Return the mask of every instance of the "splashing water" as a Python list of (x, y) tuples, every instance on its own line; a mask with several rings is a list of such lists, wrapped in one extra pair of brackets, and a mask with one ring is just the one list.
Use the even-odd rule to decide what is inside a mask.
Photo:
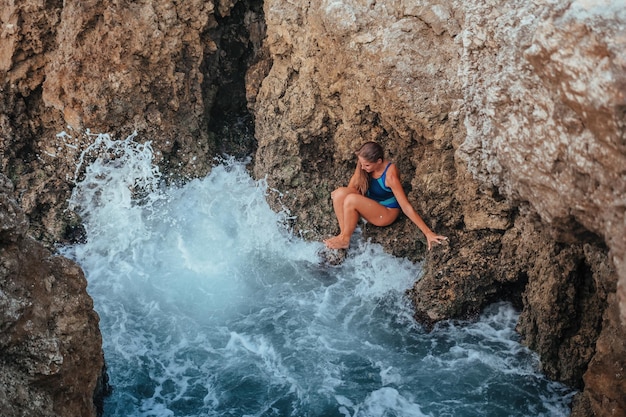
[(420, 266), (385, 254), (379, 246), (364, 242), (351, 249), (345, 262), (339, 267), (322, 267), (318, 253), (323, 245), (294, 238), (284, 225), (288, 213), (274, 213), (265, 201), (266, 183), (250, 179), (243, 163), (228, 160), (215, 167), (207, 178), (194, 180), (181, 187), (162, 186), (159, 172), (153, 165), (150, 144), (137, 144), (132, 136), (121, 142), (101, 134), (89, 151), (99, 156), (86, 167), (82, 180), (77, 184), (71, 203), (84, 219), (88, 242), (63, 249), (64, 253), (78, 261), (85, 271), (101, 322), (105, 355), (114, 392), (105, 405), (105, 416), (336, 416), (340, 417), (427, 416), (568, 416), (572, 392), (561, 385), (547, 380), (538, 372), (538, 358), (520, 344), (514, 330), (518, 314), (507, 304), (493, 305), (477, 323), (445, 323), (428, 334), (413, 321), (411, 308), (403, 293), (420, 274)]

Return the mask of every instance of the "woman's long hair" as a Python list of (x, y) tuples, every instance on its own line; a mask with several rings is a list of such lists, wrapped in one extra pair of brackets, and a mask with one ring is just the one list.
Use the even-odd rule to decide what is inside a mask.
[[(381, 145), (375, 142), (371, 141), (362, 145), (355, 153), (356, 156), (364, 158), (367, 162), (377, 162), (379, 159), (384, 160), (384, 151)], [(369, 186), (370, 175), (362, 168), (358, 170), (357, 183), (357, 189), (361, 195), (365, 195)], [(361, 164), (357, 159), (357, 164)]]

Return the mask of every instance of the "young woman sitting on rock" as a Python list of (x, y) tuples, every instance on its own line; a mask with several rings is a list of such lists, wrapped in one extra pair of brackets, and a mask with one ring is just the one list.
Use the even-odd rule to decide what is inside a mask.
[(327, 247), (333, 249), (345, 249), (349, 247), (350, 240), (360, 217), (377, 226), (388, 226), (397, 219), (401, 211), (419, 228), (426, 237), (429, 251), (433, 244), (439, 244), (448, 239), (444, 236), (436, 235), (426, 224), (408, 200), (401, 184), (399, 171), (395, 164), (385, 160), (383, 148), (377, 142), (367, 142), (356, 152), (357, 160), (356, 169), (347, 186), (338, 188), (331, 193), (331, 198), (340, 229), (340, 234), (324, 241)]

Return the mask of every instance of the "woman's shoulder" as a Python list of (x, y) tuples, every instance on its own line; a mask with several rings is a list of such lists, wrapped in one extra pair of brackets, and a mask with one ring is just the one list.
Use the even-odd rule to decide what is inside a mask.
[(389, 172), (389, 171), (394, 169), (397, 170), (396, 164), (392, 161), (388, 160), (384, 160), (386, 161), (383, 161), (384, 171)]
[(386, 179), (390, 179), (391, 181), (398, 180), (399, 182), (400, 177), (400, 173), (398, 168), (396, 164), (392, 162), (387, 163), (387, 168)]
[(392, 172), (397, 174), (398, 172), (399, 174), (399, 170), (396, 164), (392, 161), (387, 161), (386, 163), (386, 167), (387, 173), (391, 173)]

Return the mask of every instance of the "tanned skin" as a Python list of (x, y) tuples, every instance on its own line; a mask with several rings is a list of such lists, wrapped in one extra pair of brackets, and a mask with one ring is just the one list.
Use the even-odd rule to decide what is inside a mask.
[(369, 161), (362, 156), (358, 156), (357, 166), (348, 186), (338, 188), (331, 193), (334, 211), (338, 221), (340, 229), (340, 234), (324, 241), (327, 247), (333, 249), (345, 249), (349, 247), (350, 239), (357, 225), (359, 218), (362, 217), (370, 223), (377, 226), (388, 226), (394, 222), (402, 212), (417, 226), (426, 237), (428, 250), (431, 250), (432, 246), (446, 241), (447, 237), (435, 234), (427, 225), (408, 200), (400, 181), (400, 174), (395, 164), (391, 164), (388, 168), (384, 184), (391, 189), (401, 208), (388, 208), (361, 194), (357, 187), (357, 180), (361, 169), (368, 173), (372, 178), (381, 178), (389, 161), (380, 158), (375, 161)]

